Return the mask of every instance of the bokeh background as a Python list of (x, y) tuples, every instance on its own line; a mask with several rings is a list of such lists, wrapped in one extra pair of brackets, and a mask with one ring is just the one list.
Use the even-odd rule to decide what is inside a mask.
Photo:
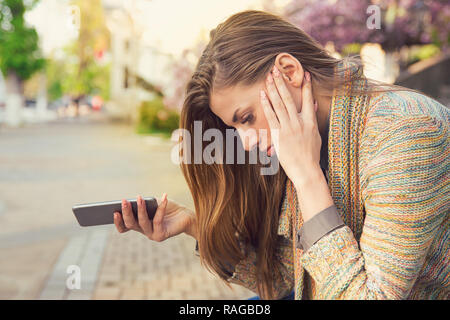
[[(209, 37), (209, 31), (232, 14), (248, 9), (264, 10), (284, 17), (316, 38), (335, 57), (360, 55), (365, 65), (364, 74), (374, 79), (421, 90), (450, 107), (450, 34), (450, 8), (448, 1), (426, 0), (273, 0), (189, 0), (0, 0), (0, 299), (245, 299), (255, 294), (237, 286), (227, 287), (203, 268), (194, 253), (195, 241), (184, 234), (161, 243), (153, 243), (139, 233), (118, 234), (111, 225), (88, 228), (79, 227), (70, 208), (75, 204), (135, 197), (139, 195), (160, 197), (165, 191), (171, 199), (193, 208), (191, 197), (178, 165), (171, 161), (171, 133), (178, 127), (179, 115), (184, 97), (184, 88)], [(73, 271), (69, 266), (79, 266), (81, 286), (78, 290), (71, 287)]]

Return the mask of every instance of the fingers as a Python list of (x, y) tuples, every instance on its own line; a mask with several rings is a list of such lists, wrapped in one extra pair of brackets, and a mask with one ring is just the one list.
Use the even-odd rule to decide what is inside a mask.
[(270, 128), (273, 129), (278, 129), (280, 128), (280, 124), (271, 106), (267, 96), (263, 89), (260, 92), (260, 98), (263, 109)]
[(122, 215), (118, 212), (114, 212), (114, 223), (119, 233), (126, 232), (130, 230), (134, 230), (142, 233), (152, 240), (157, 241), (162, 241), (169, 237), (164, 226), (164, 217), (168, 201), (166, 192), (164, 193), (156, 211), (153, 221), (148, 218), (145, 202), (141, 196), (137, 196), (137, 218), (136, 220), (133, 214), (131, 204), (125, 199), (122, 200)]
[(146, 207), (145, 202), (141, 196), (139, 195), (137, 198), (138, 223), (140, 227), (145, 235), (149, 236), (152, 234), (153, 230), (152, 224), (148, 216)]
[(121, 215), (119, 212), (114, 212), (114, 223), (119, 233), (123, 233), (129, 231), (129, 230), (125, 225)]
[(122, 215), (124, 222), (126, 228), (138, 231), (142, 231), (133, 215), (131, 204), (125, 199), (123, 199), (122, 202)]
[(298, 124), (297, 115), (297, 110), (295, 104), (289, 91), (279, 70), (274, 66), (273, 69), (273, 78), (280, 97), (284, 104), (285, 108), (287, 111), (290, 120), (296, 120), (292, 122), (295, 124)]
[(165, 233), (163, 224), (164, 216), (167, 205), (168, 200), (167, 199), (167, 195), (168, 194), (164, 193), (161, 200), (160, 204), (159, 204), (154, 217), (153, 220), (153, 229), (152, 240), (159, 241), (161, 241), (168, 237)]
[(315, 110), (314, 101), (312, 93), (311, 77), (309, 72), (305, 72), (305, 81), (302, 87), (302, 118), (306, 121), (311, 121), (317, 125), (317, 119), (315, 115)]
[(270, 101), (281, 126), (287, 124), (289, 120), (289, 116), (284, 103), (280, 96), (274, 81), (275, 74), (279, 79), (279, 74), (278, 70), (274, 67), (274, 76), (269, 72), (266, 79), (267, 94)]

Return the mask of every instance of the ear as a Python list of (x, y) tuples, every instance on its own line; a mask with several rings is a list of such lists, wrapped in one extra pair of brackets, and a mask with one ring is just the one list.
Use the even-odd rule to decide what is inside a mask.
[(300, 88), (304, 80), (304, 70), (301, 64), (295, 57), (288, 53), (281, 53), (276, 56), (275, 62), (275, 66), (279, 69), (285, 80), (288, 83), (295, 87)]

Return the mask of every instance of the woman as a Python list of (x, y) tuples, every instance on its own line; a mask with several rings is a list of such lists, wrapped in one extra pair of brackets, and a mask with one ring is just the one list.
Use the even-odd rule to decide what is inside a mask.
[[(200, 260), (224, 281), (243, 285), (266, 299), (280, 299), (294, 291), (296, 299), (449, 299), (448, 231), (450, 210), (448, 175), (449, 167), (449, 110), (434, 100), (408, 89), (378, 84), (363, 77), (360, 63), (332, 58), (319, 44), (293, 25), (274, 15), (258, 11), (245, 11), (232, 16), (211, 32), (211, 38), (188, 84), (181, 119), (181, 128), (194, 135), (194, 121), (201, 121), (203, 132), (214, 127), (225, 134), (226, 129), (236, 129), (243, 140), (242, 145), (246, 151), (260, 150), (278, 158), (281, 168), (274, 175), (261, 175), (262, 164), (211, 163), (181, 163), (182, 170), (192, 194), (196, 213), (163, 197), (153, 221), (147, 220), (144, 207), (140, 205), (137, 220), (133, 219), (129, 204), (124, 201), (123, 216), (115, 214), (117, 231), (138, 230), (157, 242), (185, 231), (197, 239)], [(186, 142), (181, 155), (191, 157), (195, 138), (191, 140), (191, 149)], [(218, 155), (224, 155), (228, 150), (224, 144)], [(269, 130), (266, 140), (260, 133)]]

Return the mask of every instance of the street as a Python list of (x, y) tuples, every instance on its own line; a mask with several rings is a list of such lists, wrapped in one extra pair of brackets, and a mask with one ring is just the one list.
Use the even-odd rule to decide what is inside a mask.
[[(235, 285), (232, 291), (202, 267), (198, 257), (194, 255), (195, 240), (184, 234), (160, 243), (151, 241), (141, 234), (133, 231), (120, 235), (112, 225), (83, 228), (79, 226), (71, 210), (74, 204), (130, 198), (134, 198), (138, 195), (160, 197), (166, 191), (169, 198), (192, 208), (193, 203), (179, 166), (169, 159), (173, 142), (153, 136), (138, 136), (131, 126), (106, 122), (99, 114), (89, 118), (59, 120), (51, 123), (31, 124), (21, 128), (0, 128), (0, 275), (0, 299), (245, 299), (255, 294)], [(80, 267), (81, 289), (69, 289), (66, 282), (70, 275), (69, 266)]]

